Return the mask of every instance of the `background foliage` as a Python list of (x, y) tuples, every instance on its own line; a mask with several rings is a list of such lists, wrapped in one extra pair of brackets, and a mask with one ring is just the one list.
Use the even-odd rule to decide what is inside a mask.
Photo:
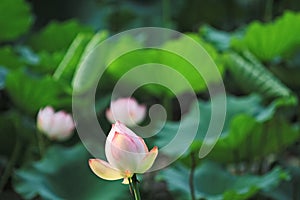
[[(88, 168), (87, 160), (91, 157), (82, 144), (76, 134), (66, 142), (47, 141), (47, 151), (41, 155), (38, 149), (36, 133), (36, 115), (39, 109), (48, 105), (71, 112), (71, 99), (73, 88), (73, 76), (78, 66), (93, 47), (111, 35), (132, 28), (146, 26), (155, 26), (171, 28), (185, 33), (203, 46), (215, 62), (223, 77), (227, 93), (227, 116), (221, 136), (211, 153), (203, 159), (198, 159), (197, 155), (207, 129), (211, 113), (206, 84), (194, 72), (189, 63), (182, 59), (166, 52), (151, 50), (143, 50), (130, 53), (116, 60), (108, 69), (97, 91), (96, 106), (100, 123), (109, 129), (109, 123), (104, 117), (104, 111), (109, 105), (110, 94), (114, 83), (127, 71), (137, 65), (152, 62), (162, 63), (172, 67), (187, 76), (198, 97), (201, 118), (196, 138), (186, 153), (173, 164), (164, 170), (140, 176), (142, 196), (146, 199), (276, 199), (281, 200), (300, 199), (300, 166), (299, 123), (300, 111), (298, 101), (300, 90), (300, 5), (297, 0), (286, 1), (282, 0), (251, 1), (231, 0), (224, 1), (172, 0), (143, 0), (90, 0), (66, 1), (52, 0), (1, 0), (0, 5), (0, 172), (0, 199), (128, 199), (129, 195), (128, 188), (119, 182), (110, 182), (99, 179)], [(169, 111), (168, 122), (156, 136), (147, 142), (152, 146), (162, 147), (174, 137), (179, 125), (178, 121), (180, 113), (174, 97), (166, 88), (151, 85), (136, 92), (135, 97), (149, 106), (155, 103), (161, 103), (168, 106)], [(193, 122), (195, 104), (191, 103), (182, 119), (187, 134)], [(158, 78), (166, 79), (177, 88), (177, 93), (184, 93), (186, 89), (175, 79), (157, 74)], [(185, 45), (179, 38), (164, 45), (174, 45), (183, 49)], [(125, 38), (117, 46), (121, 49), (127, 45), (139, 45)], [(89, 84), (80, 86), (82, 90), (88, 89)]]

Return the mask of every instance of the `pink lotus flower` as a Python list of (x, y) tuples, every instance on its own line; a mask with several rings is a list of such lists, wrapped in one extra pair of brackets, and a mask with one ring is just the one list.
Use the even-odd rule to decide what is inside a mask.
[(73, 120), (70, 114), (65, 113), (64, 111), (60, 111), (55, 113), (52, 107), (47, 106), (43, 109), (40, 109), (40, 110), (37, 116), (37, 125), (38, 129), (42, 132), (49, 138), (53, 140), (57, 140), (62, 141), (67, 139), (72, 135), (74, 127), (75, 127)]
[(139, 105), (137, 101), (133, 98), (120, 98), (115, 101), (111, 102), (111, 106), (110, 109), (107, 109), (106, 114), (107, 119), (112, 123), (114, 123), (117, 121), (119, 121), (123, 123), (128, 126), (132, 126), (137, 124), (141, 122), (145, 118), (146, 112), (146, 106), (144, 105)]
[(156, 158), (158, 153), (158, 148), (155, 146), (150, 152), (148, 149), (143, 139), (138, 136), (124, 125), (118, 121), (114, 124), (113, 124), (106, 141), (105, 148), (105, 152), (108, 162), (98, 159), (89, 159), (89, 165), (93, 172), (98, 176), (103, 179), (110, 180), (124, 179), (123, 182), (124, 184), (128, 184), (128, 178), (130, 178), (136, 173), (143, 173), (147, 171), (153, 164)]

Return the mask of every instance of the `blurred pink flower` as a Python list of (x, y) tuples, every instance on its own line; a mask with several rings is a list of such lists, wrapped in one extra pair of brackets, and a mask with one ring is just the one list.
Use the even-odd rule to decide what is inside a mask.
[(116, 123), (114, 122), (119, 121), (121, 122), (127, 126), (133, 126), (137, 124), (138, 123), (142, 122), (145, 117), (146, 113), (146, 106), (144, 105), (139, 105), (137, 101), (133, 98), (121, 98), (111, 102), (111, 106), (110, 108), (106, 110), (106, 116), (108, 120), (112, 123)]
[(110, 180), (124, 179), (123, 182), (124, 184), (128, 184), (128, 178), (130, 178), (136, 173), (143, 173), (147, 171), (153, 164), (158, 154), (158, 148), (155, 146), (150, 152), (148, 149), (143, 139), (138, 136), (124, 125), (121, 122), (117, 121), (116, 124), (113, 124), (106, 141), (105, 148), (105, 152), (108, 162), (98, 159), (89, 159), (89, 165), (93, 172), (98, 176), (103, 179)]
[(40, 110), (37, 116), (37, 125), (38, 129), (42, 132), (49, 138), (53, 140), (57, 140), (62, 141), (68, 139), (72, 135), (74, 128), (75, 127), (74, 122), (70, 114), (65, 113), (64, 111), (60, 111), (55, 113), (53, 108), (48, 106), (43, 109), (40, 109)]

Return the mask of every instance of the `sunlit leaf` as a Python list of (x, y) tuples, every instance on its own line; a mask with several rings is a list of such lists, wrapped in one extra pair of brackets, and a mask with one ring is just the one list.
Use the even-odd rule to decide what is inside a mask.
[(283, 56), (291, 52), (296, 45), (300, 45), (299, 32), (300, 34), (300, 14), (296, 12), (287, 11), (283, 16), (278, 17), (275, 21), (270, 23), (252, 22), (247, 28), (245, 36), (241, 39), (235, 39), (233, 42), (233, 46), (240, 49), (248, 49), (260, 59), (264, 61), (267, 61), (279, 56)]
[(63, 58), (59, 64), (54, 74), (53, 75), (54, 79), (58, 80), (61, 79), (67, 80), (71, 82), (74, 72), (81, 58), (81, 56), (87, 44), (90, 40), (92, 36), (88, 34), (79, 33), (71, 44)]
[(293, 95), (292, 91), (288, 88), (276, 77), (269, 71), (249, 52), (245, 51), (242, 56), (234, 52), (230, 52), (225, 54), (225, 61), (230, 71), (234, 76), (241, 87), (243, 89), (257, 92), (258, 93), (267, 98), (276, 99), (281, 100), (282, 104), (291, 105), (295, 105), (297, 102), (297, 98)]
[[(179, 52), (190, 53), (190, 55), (199, 57), (206, 65), (203, 69), (206, 75), (205, 77), (209, 82), (206, 84), (202, 76), (192, 64), (187, 60), (171, 52), (155, 49), (143, 49), (134, 51), (121, 56), (117, 59), (109, 66), (108, 71), (117, 81), (127, 72), (135, 68), (144, 64), (155, 63), (169, 67), (169, 70), (165, 68), (157, 66), (157, 68), (152, 68), (148, 71), (145, 69), (144, 73), (136, 72), (137, 74), (133, 75), (128, 78), (128, 82), (133, 84), (142, 83), (146, 80), (149, 80), (149, 74), (151, 74), (151, 82), (158, 83), (163, 82), (166, 88), (151, 84), (144, 87), (152, 94), (159, 96), (173, 96), (190, 90), (189, 86), (186, 81), (191, 85), (191, 89), (197, 92), (206, 90), (208, 84), (212, 84), (220, 81), (216, 77), (210, 70), (215, 67), (213, 62), (208, 60), (208, 55), (216, 62), (218, 68), (217, 69), (222, 75), (223, 71), (223, 66), (219, 59), (218, 54), (214, 47), (205, 42), (195, 34), (188, 34), (189, 37), (199, 44), (206, 50), (208, 54), (201, 52), (195, 52), (192, 46), (186, 44), (186, 38), (181, 38), (169, 41), (162, 45), (161, 49), (175, 49)], [(116, 48), (116, 52), (112, 52), (112, 54), (117, 54), (119, 48), (126, 49), (129, 45), (142, 48), (143, 45), (125, 38), (119, 42)], [(132, 75), (135, 71), (131, 71)]]

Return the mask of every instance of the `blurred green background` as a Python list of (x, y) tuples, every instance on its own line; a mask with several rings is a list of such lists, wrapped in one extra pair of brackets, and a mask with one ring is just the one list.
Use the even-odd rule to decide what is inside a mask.
[(299, 3), (295, 0), (286, 1), (282, 0), (268, 0), (264, 1), (256, 0), (230, 0), (222, 1), (214, 0), (210, 1), (204, 0), (165, 0), (161, 1), (157, 0), (136, 0), (128, 1), (106, 0), (80, 0), (76, 1), (68, 0), (63, 1), (55, 0), (51, 1), (43, 0), (30, 0), (33, 12), (36, 15), (35, 24), (36, 29), (46, 25), (49, 21), (56, 20), (63, 21), (72, 18), (76, 18), (81, 22), (89, 25), (97, 29), (107, 29), (113, 32), (117, 32), (131, 28), (146, 26), (170, 27), (182, 32), (193, 31), (197, 31), (200, 26), (204, 24), (209, 24), (213, 27), (227, 31), (233, 30), (254, 20), (261, 20), (266, 21), (280, 15), (286, 10), (294, 10), (296, 11), (300, 9)]
[[(300, 199), (300, 121), (300, 111), (298, 101), (300, 93), (300, 4), (298, 0), (161, 0), (63, 0), (0, 0), (0, 176), (0, 199), (129, 199), (130, 194), (127, 186), (118, 181), (110, 182), (97, 178), (88, 167), (87, 160), (92, 157), (84, 147), (76, 133), (70, 140), (62, 142), (52, 141), (44, 137), (46, 153), (39, 152), (36, 122), (36, 116), (39, 109), (49, 105), (58, 110), (72, 111), (72, 98), (74, 73), (89, 51), (99, 43), (110, 36), (125, 30), (145, 26), (166, 27), (185, 33), (203, 46), (216, 64), (225, 84), (227, 96), (227, 115), (221, 136), (211, 153), (201, 160), (197, 156), (209, 123), (211, 106), (207, 86), (201, 78), (194, 75), (190, 64), (177, 56), (152, 50), (145, 50), (134, 52), (119, 58), (108, 68), (97, 90), (95, 106), (99, 122), (106, 132), (111, 126), (104, 116), (114, 84), (124, 73), (137, 65), (152, 62), (164, 63), (184, 74), (189, 74), (188, 78), (198, 99), (201, 118), (196, 138), (185, 154), (168, 168), (159, 171), (139, 176), (143, 199), (212, 199), (257, 199), (296, 200)], [(145, 103), (148, 107), (155, 103), (163, 104), (167, 109), (169, 116), (164, 128), (153, 138), (146, 140), (149, 147), (156, 145), (160, 148), (167, 144), (172, 139), (178, 128), (181, 115), (176, 98), (164, 87), (152, 86), (139, 89), (134, 95), (140, 102)], [(193, 110), (198, 105), (190, 104), (181, 119), (188, 135), (189, 129), (195, 123)], [(185, 44), (179, 38), (169, 42), (184, 50)], [(119, 48), (132, 44), (130, 40), (124, 40), (119, 42)], [(170, 82), (184, 93), (185, 91), (177, 80)], [(83, 85), (81, 93), (85, 93), (88, 86)]]

